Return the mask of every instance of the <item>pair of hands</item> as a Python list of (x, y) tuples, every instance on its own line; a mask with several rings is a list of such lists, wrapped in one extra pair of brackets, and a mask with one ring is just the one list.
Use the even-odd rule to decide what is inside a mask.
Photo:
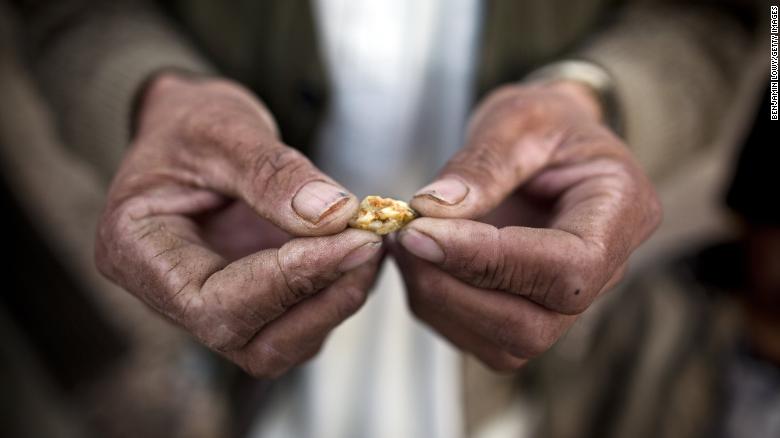
[(473, 115), (466, 146), (450, 160), (436, 181), (418, 192), (411, 205), (424, 215), (387, 241), (369, 232), (344, 228), (357, 208), (357, 199), (295, 150), (281, 143), (272, 116), (248, 91), (226, 80), (190, 79), (163, 72), (151, 82), (142, 98), (134, 140), (111, 186), (96, 242), (96, 262), (101, 272), (254, 376), (273, 378), (317, 354), (329, 332), (363, 305), (385, 252), (389, 250), (402, 268), (412, 312), (448, 339), (495, 369), (512, 370), (549, 348), (596, 297), (619, 279), (629, 255), (652, 231), (660, 220), (660, 208), (653, 188), (624, 145), (599, 122), (598, 106), (585, 88), (571, 83), (503, 87), (490, 95)]

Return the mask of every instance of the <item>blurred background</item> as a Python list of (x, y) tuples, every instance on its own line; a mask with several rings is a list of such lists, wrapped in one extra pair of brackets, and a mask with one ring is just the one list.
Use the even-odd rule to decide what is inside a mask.
[[(666, 1), (625, 2), (601, 1), (503, 2), (499, 1), (353, 2), (348, 1), (234, 2), (196, 2), (0, 1), (0, 201), (7, 238), (0, 312), (0, 435), (12, 437), (185, 437), (291, 436), (273, 418), (313, 424), (301, 436), (341, 436), (336, 421), (372, 423), (351, 436), (426, 436), (405, 424), (407, 405), (385, 402), (365, 418), (331, 417), (305, 397), (327, 404), (333, 390), (353, 391), (355, 385), (414, 385), (424, 394), (431, 374), (455, 402), (416, 400), (413, 408), (432, 416), (448, 411), (452, 422), (432, 436), (519, 437), (780, 437), (780, 215), (778, 199), (776, 130), (769, 118), (767, 15), (748, 2)], [(457, 352), (406, 314), (397, 269), (389, 265), (366, 309), (334, 334), (322, 358), (276, 381), (254, 381), (101, 277), (92, 263), (95, 227), (110, 178), (127, 144), (132, 99), (145, 74), (166, 66), (225, 74), (253, 88), (277, 116), (286, 142), (297, 146), (358, 195), (379, 193), (407, 199), (458, 147), (469, 110), (492, 87), (569, 56), (602, 62), (618, 81), (628, 140), (656, 184), (666, 212), (661, 228), (633, 257), (625, 281), (588, 310), (555, 347), (514, 375), (499, 375)], [(398, 314), (401, 335), (379, 339), (403, 352), (408, 367), (442, 361), (457, 365), (433, 366), (406, 381), (394, 352), (377, 359), (376, 372), (363, 383), (331, 362), (351, 348), (346, 344), (383, 313)], [(363, 162), (379, 157), (385, 165), (381, 177), (367, 175)], [(416, 393), (397, 390), (387, 400), (403, 399)], [(400, 336), (418, 340), (410, 350)], [(296, 418), (302, 405), (312, 417)]]

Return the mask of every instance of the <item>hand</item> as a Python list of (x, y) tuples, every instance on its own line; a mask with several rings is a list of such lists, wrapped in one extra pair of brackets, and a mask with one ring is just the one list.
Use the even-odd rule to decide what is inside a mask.
[(480, 105), (472, 119), (466, 145), (446, 165), (436, 181), (418, 192), (411, 203), (424, 217), (414, 221), (402, 231), (392, 249), (404, 275), (411, 311), (457, 346), (472, 353), (496, 370), (513, 370), (548, 349), (595, 299), (619, 280), (631, 252), (648, 237), (660, 221), (660, 207), (654, 190), (625, 145), (600, 122), (598, 102), (583, 85), (561, 82), (546, 85), (511, 85), (495, 91)]
[(370, 232), (344, 229), (357, 208), (357, 199), (313, 166), (304, 156), (280, 142), (272, 116), (245, 89), (227, 81), (211, 79), (187, 79), (165, 72), (153, 80), (142, 99), (135, 138), (110, 188), (96, 243), (96, 263), (102, 273), (256, 377), (275, 377), (317, 353), (329, 331), (361, 307), (378, 268), (382, 239)]

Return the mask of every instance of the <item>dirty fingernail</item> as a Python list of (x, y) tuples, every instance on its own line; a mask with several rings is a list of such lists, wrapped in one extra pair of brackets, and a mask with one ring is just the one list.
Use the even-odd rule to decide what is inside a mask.
[(445, 178), (434, 182), (418, 191), (414, 196), (419, 197), (425, 196), (430, 197), (436, 201), (443, 204), (452, 205), (460, 203), (466, 196), (469, 190), (467, 186), (462, 182), (453, 178)]
[(399, 238), (401, 245), (407, 250), (416, 256), (425, 260), (435, 263), (439, 263), (444, 260), (445, 255), (438, 243), (428, 236), (413, 229), (406, 229), (401, 234)]
[(338, 270), (344, 272), (351, 270), (369, 261), (378, 252), (381, 247), (382, 243), (381, 241), (377, 241), (364, 244), (351, 252), (343, 259), (339, 265)]
[(337, 210), (349, 201), (349, 194), (342, 189), (332, 184), (321, 181), (312, 181), (301, 187), (292, 200), (292, 207), (298, 215), (308, 222), (316, 224), (329, 214)]

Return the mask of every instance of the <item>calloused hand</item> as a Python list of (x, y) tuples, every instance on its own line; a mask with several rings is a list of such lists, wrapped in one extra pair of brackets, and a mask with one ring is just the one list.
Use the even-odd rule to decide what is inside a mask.
[(570, 81), (541, 85), (511, 85), (499, 89), (486, 98), (473, 116), (466, 145), (445, 166), (436, 181), (417, 192), (411, 205), (425, 216), (412, 222), (400, 233), (392, 251), (404, 274), (410, 307), (416, 315), (461, 349), (471, 352), (495, 370), (513, 370), (551, 347), (593, 300), (619, 280), (631, 252), (650, 235), (661, 219), (661, 208), (654, 189), (622, 141), (601, 124), (597, 99), (582, 85)]
[(362, 305), (381, 261), (381, 238), (369, 232), (345, 229), (349, 218), (357, 211), (357, 200), (297, 151), (280, 143), (273, 119), (260, 102), (240, 86), (225, 80), (185, 78), (174, 73), (162, 73), (153, 79), (142, 98), (135, 138), (113, 181), (99, 227), (96, 248), (96, 263), (101, 272), (254, 376), (273, 378), (316, 354), (330, 331)]

